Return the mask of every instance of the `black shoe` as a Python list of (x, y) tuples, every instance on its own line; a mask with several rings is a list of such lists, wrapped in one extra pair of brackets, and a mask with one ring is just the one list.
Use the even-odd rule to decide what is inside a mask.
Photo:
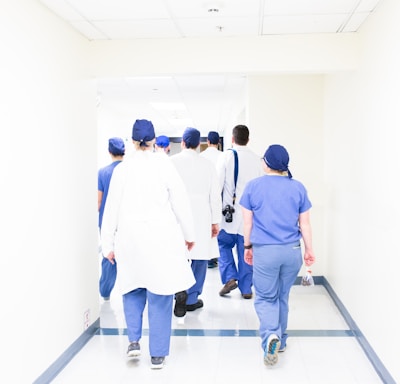
[(195, 304), (187, 305), (186, 306), (186, 311), (195, 311), (195, 310), (203, 307), (204, 305), (203, 301), (200, 298)]
[(223, 296), (229, 293), (233, 290), (237, 288), (238, 287), (237, 283), (235, 279), (231, 279), (226, 283), (219, 293), (220, 296)]
[(215, 258), (208, 261), (208, 268), (216, 268), (218, 265), (218, 260), (219, 259)]
[(185, 316), (187, 308), (186, 310), (187, 291), (182, 291), (175, 294), (175, 300), (174, 315), (177, 317), (181, 317)]

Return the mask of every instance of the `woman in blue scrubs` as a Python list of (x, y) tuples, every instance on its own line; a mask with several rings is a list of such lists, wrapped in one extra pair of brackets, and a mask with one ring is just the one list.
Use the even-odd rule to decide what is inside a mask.
[(263, 160), (263, 166), (267, 175), (251, 180), (246, 186), (240, 201), (243, 213), (244, 225), (245, 262), (253, 266), (253, 281), (255, 292), (255, 309), (260, 322), (260, 331), (261, 343), (264, 353), (264, 363), (269, 366), (278, 363), (278, 352), (282, 352), (286, 349), (287, 333), (289, 292), (296, 279), (302, 265), (302, 253), (300, 239), (304, 244), (304, 254), (303, 258), (306, 266), (312, 265), (315, 260), (314, 252), (312, 246), (312, 234), (309, 211), (312, 206), (303, 183), (293, 179), (288, 167), (289, 159), (288, 153), (282, 145), (272, 145), (266, 150)]

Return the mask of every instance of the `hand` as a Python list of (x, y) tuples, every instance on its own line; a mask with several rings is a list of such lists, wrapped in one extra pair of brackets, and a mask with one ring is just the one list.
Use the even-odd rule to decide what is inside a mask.
[(306, 266), (311, 266), (315, 261), (315, 257), (313, 251), (306, 250), (304, 253), (304, 261)]
[(195, 243), (196, 242), (191, 242), (185, 241), (186, 246), (189, 251), (192, 251), (190, 250), (194, 247)]
[(244, 258), (245, 262), (249, 265), (253, 265), (253, 250), (252, 248), (250, 249), (245, 249), (244, 252)]
[(219, 231), (219, 224), (212, 224), (211, 229), (211, 234), (212, 238), (216, 237), (218, 235)]
[(106, 257), (110, 262), (111, 264), (115, 264), (115, 255), (113, 251), (111, 251)]

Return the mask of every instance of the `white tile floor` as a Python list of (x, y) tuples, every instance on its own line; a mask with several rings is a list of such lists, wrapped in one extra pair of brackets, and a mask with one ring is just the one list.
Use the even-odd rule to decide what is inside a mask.
[[(235, 383), (330, 384), (373, 384), (382, 382), (355, 338), (345, 331), (349, 328), (323, 286), (294, 286), (290, 295), (289, 336), (286, 352), (280, 354), (277, 365), (267, 368), (263, 363), (263, 354), (257, 334), (258, 324), (252, 300), (243, 300), (238, 290), (232, 291), (229, 297), (220, 297), (218, 293), (221, 287), (218, 269), (209, 269), (202, 297), (205, 304), (203, 308), (187, 314), (183, 320), (174, 317), (170, 356), (167, 357), (165, 367), (160, 370), (151, 370), (148, 349), (148, 337), (144, 336), (141, 341), (142, 355), (135, 359), (126, 359), (128, 340), (124, 332), (125, 325), (121, 298), (118, 292), (114, 291), (109, 302), (102, 302), (100, 324), (102, 329), (112, 334), (100, 334), (93, 337), (52, 382), (56, 384), (83, 383), (110, 383), (114, 384), (131, 383), (151, 384), (155, 383), (172, 384), (205, 382), (211, 384)], [(144, 320), (144, 328), (147, 329), (147, 316)]]

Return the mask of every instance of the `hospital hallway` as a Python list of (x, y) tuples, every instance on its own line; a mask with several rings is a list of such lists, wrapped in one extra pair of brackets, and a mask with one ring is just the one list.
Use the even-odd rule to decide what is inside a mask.
[(340, 308), (342, 304), (335, 305), (335, 293), (331, 294), (329, 284), (320, 283), (316, 277), (314, 286), (295, 285), (291, 290), (288, 333), (289, 337), (285, 352), (279, 354), (279, 362), (271, 367), (264, 366), (258, 331), (258, 321), (254, 308), (254, 299), (248, 300), (242, 299), (238, 288), (225, 297), (220, 297), (218, 293), (222, 286), (217, 268), (208, 269), (203, 295), (204, 307), (192, 312), (188, 312), (184, 318), (173, 317), (170, 355), (166, 359), (164, 368), (160, 370), (151, 370), (148, 345), (147, 308), (144, 319), (144, 335), (141, 341), (142, 355), (137, 358), (126, 358), (126, 351), (128, 346), (121, 297), (115, 288), (108, 302), (101, 301), (100, 328), (51, 382), (55, 384), (83, 383), (110, 384), (140, 383), (185, 384), (193, 382), (213, 384), (266, 383), (297, 384), (371, 384), (384, 382), (374, 368), (374, 364), (357, 340), (345, 319), (347, 311)]

